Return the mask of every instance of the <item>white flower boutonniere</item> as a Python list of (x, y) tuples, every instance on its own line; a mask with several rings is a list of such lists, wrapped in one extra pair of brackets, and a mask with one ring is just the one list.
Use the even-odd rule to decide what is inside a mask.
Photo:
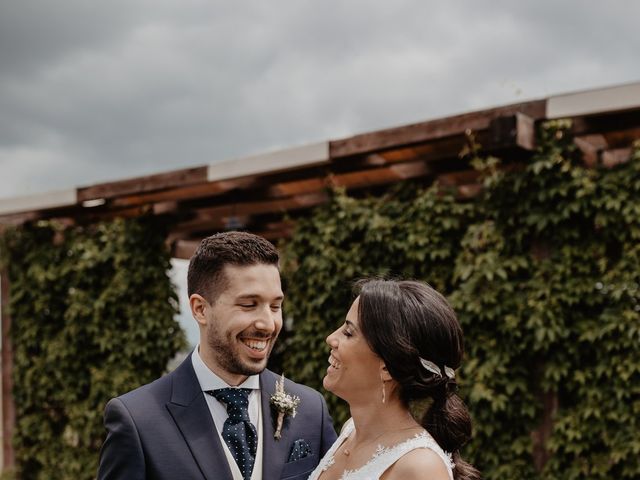
[(270, 398), (270, 403), (277, 412), (277, 423), (274, 438), (278, 441), (281, 437), (281, 432), (285, 415), (290, 415), (292, 418), (296, 416), (296, 409), (300, 402), (300, 398), (286, 393), (284, 389), (284, 374), (282, 374), (281, 378), (276, 381), (276, 391)]

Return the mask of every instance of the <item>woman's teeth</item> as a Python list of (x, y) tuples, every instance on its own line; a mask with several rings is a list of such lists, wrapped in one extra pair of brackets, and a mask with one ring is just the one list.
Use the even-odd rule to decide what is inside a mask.
[(335, 369), (339, 369), (341, 365), (334, 357), (330, 356), (328, 360), (331, 366)]

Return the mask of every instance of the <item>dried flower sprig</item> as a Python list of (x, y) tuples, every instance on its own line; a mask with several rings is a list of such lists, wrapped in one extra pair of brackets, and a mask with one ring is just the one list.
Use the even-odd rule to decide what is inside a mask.
[(277, 423), (274, 438), (278, 441), (281, 437), (281, 432), (285, 416), (289, 414), (292, 418), (296, 416), (297, 408), (300, 403), (300, 398), (296, 396), (286, 393), (284, 389), (284, 374), (282, 374), (281, 378), (276, 381), (276, 389), (274, 394), (270, 398), (270, 403), (276, 410), (278, 414), (277, 419)]

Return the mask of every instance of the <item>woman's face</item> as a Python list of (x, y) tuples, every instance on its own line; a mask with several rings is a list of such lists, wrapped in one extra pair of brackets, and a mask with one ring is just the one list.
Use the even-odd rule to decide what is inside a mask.
[(358, 312), (359, 296), (353, 303), (346, 316), (345, 323), (325, 339), (327, 343), (331, 348), (327, 373), (323, 380), (323, 387), (350, 403), (360, 400), (368, 402), (382, 396), (382, 386), (381, 369), (384, 362), (370, 348), (362, 333), (358, 317)]

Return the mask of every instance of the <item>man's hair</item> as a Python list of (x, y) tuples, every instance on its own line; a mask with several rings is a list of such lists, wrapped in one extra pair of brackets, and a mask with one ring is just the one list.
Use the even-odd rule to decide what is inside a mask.
[(227, 281), (223, 272), (225, 265), (242, 266), (248, 266), (260, 264), (273, 265), (278, 267), (279, 255), (274, 245), (264, 238), (246, 232), (232, 231), (214, 234), (202, 240), (197, 250), (190, 260), (187, 279), (188, 291), (189, 296), (195, 293), (199, 294), (211, 303), (225, 290)]

